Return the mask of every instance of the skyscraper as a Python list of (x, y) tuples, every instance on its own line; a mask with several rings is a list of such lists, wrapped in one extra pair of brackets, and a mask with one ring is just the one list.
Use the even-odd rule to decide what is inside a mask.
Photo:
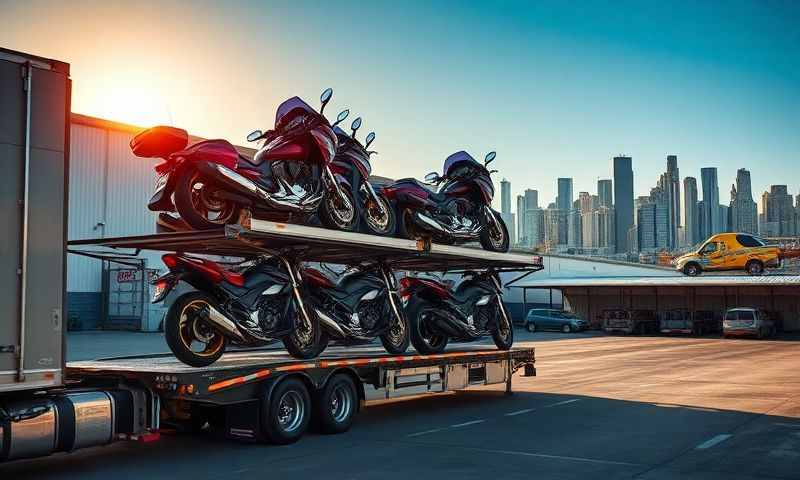
[(557, 192), (556, 207), (564, 212), (568, 212), (572, 209), (573, 201), (573, 178), (557, 178)]
[(721, 227), (719, 203), (719, 190), (717, 176), (717, 169), (714, 167), (701, 168), (701, 176), (703, 200), (703, 223), (701, 227), (701, 238), (706, 238), (721, 231)]
[(504, 177), (501, 182), (501, 214), (511, 214), (511, 183), (507, 180)]
[(684, 229), (685, 241), (686, 245), (693, 245), (701, 241), (699, 224), (698, 197), (697, 183), (695, 177), (686, 177), (684, 180), (684, 219), (685, 225)]
[(794, 208), (792, 204), (792, 196), (788, 194), (788, 190), (786, 185), (770, 185), (770, 192), (765, 192), (762, 198), (762, 207), (763, 209), (765, 230), (760, 233), (765, 236), (791, 236), (797, 233), (795, 228), (794, 219)]
[(680, 181), (676, 155), (667, 155), (667, 169), (665, 173), (664, 183), (663, 187), (666, 193), (668, 222), (667, 221), (668, 237), (668, 248), (675, 249), (678, 245), (678, 229), (681, 225)]
[(632, 161), (631, 157), (623, 156), (619, 156), (613, 158), (613, 168), (614, 176), (613, 181), (614, 193), (616, 253), (625, 253), (629, 251), (628, 240), (628, 232), (633, 225), (634, 221), (633, 196), (633, 180)]
[(539, 208), (538, 199), (538, 191), (533, 189), (526, 189), (524, 193), (525, 199), (525, 205), (526, 209), (534, 209)]
[(758, 222), (757, 205), (752, 196), (750, 172), (742, 167), (737, 172), (736, 184), (732, 186), (731, 193), (731, 198), (729, 206), (728, 219), (730, 230), (734, 232), (742, 232), (755, 234), (758, 233)]
[(599, 179), (597, 185), (598, 196), (599, 202), (599, 206), (609, 207), (613, 207), (613, 191), (612, 180), (608, 179)]

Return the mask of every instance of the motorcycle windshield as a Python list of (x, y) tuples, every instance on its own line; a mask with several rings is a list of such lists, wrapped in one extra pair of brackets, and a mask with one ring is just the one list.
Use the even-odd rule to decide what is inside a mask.
[(278, 108), (276, 112), (275, 123), (276, 128), (288, 119), (287, 115), (297, 110), (301, 113), (309, 113), (316, 114), (316, 111), (301, 99), (299, 97), (295, 96), (283, 102)]
[(443, 174), (445, 177), (449, 175), (453, 168), (457, 165), (463, 162), (466, 162), (474, 164), (477, 167), (481, 169), (485, 169), (482, 164), (478, 162), (465, 151), (459, 151), (449, 156), (445, 161), (443, 169)]

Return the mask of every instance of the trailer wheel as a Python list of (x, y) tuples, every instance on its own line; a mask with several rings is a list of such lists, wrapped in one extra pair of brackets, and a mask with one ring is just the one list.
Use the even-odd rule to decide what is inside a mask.
[(288, 378), (277, 385), (270, 396), (262, 399), (262, 415), (261, 424), (264, 434), (270, 443), (279, 444), (289, 444), (298, 441), (308, 428), (311, 415), (311, 400), (308, 390), (303, 382), (296, 378)]
[(327, 434), (336, 434), (346, 432), (351, 427), (358, 404), (358, 395), (355, 384), (347, 374), (337, 374), (330, 378), (320, 393), (315, 397), (314, 406), (314, 417), (319, 426), (321, 432)]

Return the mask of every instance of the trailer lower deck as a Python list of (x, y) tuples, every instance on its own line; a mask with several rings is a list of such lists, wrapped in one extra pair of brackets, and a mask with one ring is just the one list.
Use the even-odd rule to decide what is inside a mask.
[(335, 377), (346, 376), (357, 389), (358, 403), (362, 405), (367, 401), (430, 393), (466, 390), (487, 385), (503, 385), (507, 393), (512, 392), (512, 375), (521, 368), (527, 376), (535, 375), (533, 348), (514, 348), (506, 352), (487, 346), (468, 345), (455, 347), (436, 355), (388, 355), (382, 348), (373, 346), (347, 347), (332, 347), (319, 358), (311, 360), (296, 360), (280, 349), (241, 350), (228, 352), (212, 366), (203, 368), (190, 367), (168, 354), (126, 357), (74, 362), (67, 364), (67, 380), (75, 386), (90, 388), (116, 388), (123, 384), (128, 387), (145, 389), (159, 401), (161, 414), (150, 427), (150, 431), (158, 432), (161, 420), (173, 425), (196, 425), (214, 417), (227, 437), (244, 440), (263, 440), (270, 436), (263, 430), (265, 412), (269, 411), (276, 387), (290, 379), (300, 380), (316, 403)]

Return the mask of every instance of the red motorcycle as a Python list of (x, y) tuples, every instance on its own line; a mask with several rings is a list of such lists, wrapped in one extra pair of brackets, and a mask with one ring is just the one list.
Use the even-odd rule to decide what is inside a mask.
[(425, 176), (426, 182), (441, 186), (437, 192), (413, 178), (402, 179), (385, 186), (381, 190), (395, 205), (399, 236), (410, 238), (427, 237), (439, 243), (456, 244), (478, 241), (486, 251), (508, 252), (510, 240), (507, 228), (499, 214), (491, 208), (494, 190), (490, 175), (497, 170), (487, 170), (487, 165), (495, 159), (495, 152), (487, 153), (483, 165), (464, 151), (460, 151), (449, 156), (445, 161), (442, 177), (434, 172)]
[(277, 110), (274, 130), (264, 132), (257, 130), (248, 135), (248, 141), (264, 140), (253, 159), (239, 153), (227, 140), (209, 140), (188, 146), (188, 135), (185, 130), (160, 126), (143, 131), (131, 141), (131, 148), (135, 156), (164, 159), (155, 169), (159, 176), (154, 194), (147, 206), (151, 211), (177, 212), (188, 225), (197, 230), (215, 229), (238, 221), (241, 209), (246, 208), (258, 217), (281, 221), (305, 220), (317, 213), (325, 227), (352, 231), (357, 221), (355, 203), (347, 179), (332, 172), (330, 166), (337, 149), (337, 138), (332, 128), (346, 117), (345, 111), (332, 126), (323, 115), (324, 108), (334, 93), (329, 87), (321, 96), (321, 107), (319, 113), (298, 97), (292, 97), (281, 104)]

